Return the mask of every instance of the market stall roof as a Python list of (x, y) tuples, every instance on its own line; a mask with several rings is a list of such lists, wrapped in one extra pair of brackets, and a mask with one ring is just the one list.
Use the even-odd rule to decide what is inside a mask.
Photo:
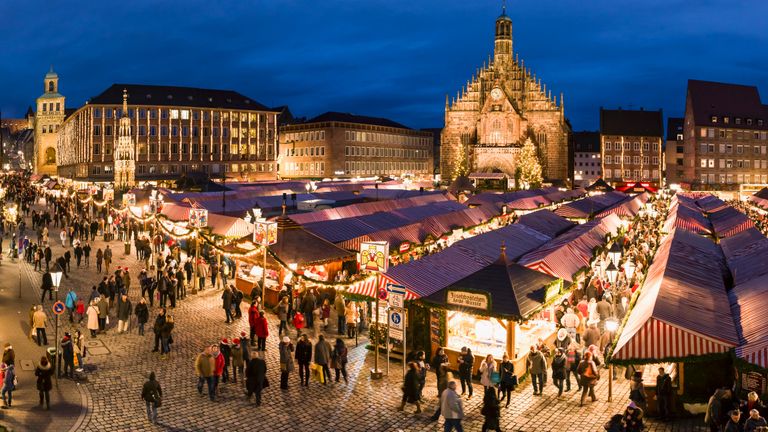
[(712, 224), (714, 230), (718, 238), (725, 238), (739, 233), (755, 227), (750, 218), (740, 211), (733, 207), (726, 204), (726, 207), (719, 207), (716, 211), (709, 213), (709, 218)]
[(768, 200), (768, 187), (765, 187), (763, 188), (754, 194), (752, 196), (763, 199)]
[(732, 318), (723, 277), (725, 268), (720, 248), (711, 240), (684, 230), (675, 229), (663, 239), (650, 267), (641, 291), (613, 351), (613, 358), (624, 361), (647, 362), (727, 352), (738, 344), (738, 335)]
[[(299, 225), (284, 216), (277, 219), (278, 229), (277, 242), (269, 247), (270, 251), (276, 255), (285, 265), (294, 263), (301, 266), (353, 259), (355, 254), (340, 248), (333, 244), (324, 240), (305, 230)], [(252, 241), (252, 235), (247, 235), (229, 244), (225, 251), (232, 253), (247, 253), (259, 248)]]
[(506, 245), (506, 256), (513, 261), (527, 252), (545, 243), (551, 238), (521, 224), (513, 224), (505, 227), (456, 242), (450, 247), (440, 252), (426, 256), (418, 260), (391, 267), (384, 276), (388, 279), (405, 286), (416, 295), (420, 297), (430, 295), (451, 284), (456, 282), (488, 265), (497, 259), (502, 242)]
[(734, 285), (739, 285), (752, 280), (768, 273), (768, 265), (765, 264), (768, 262), (768, 239), (755, 242), (740, 251), (728, 259), (728, 264), (733, 280)]
[(675, 228), (683, 229), (697, 234), (708, 235), (712, 233), (712, 228), (709, 219), (703, 214), (701, 210), (692, 200), (687, 200), (684, 196), (677, 195), (673, 198), (668, 212), (668, 216), (664, 226), (664, 231), (669, 232)]
[[(761, 197), (762, 196), (753, 195), (748, 198), (748, 200), (757, 206), (764, 209), (768, 208), (768, 199)], [(768, 188), (764, 188), (764, 189), (759, 192), (761, 192), (764, 190), (768, 189)]]
[(648, 192), (643, 192), (630, 199), (623, 201), (604, 210), (596, 215), (596, 217), (603, 217), (609, 214), (615, 214), (620, 217), (628, 217), (630, 218), (636, 216), (640, 211), (648, 200), (649, 196)]
[(752, 253), (752, 249), (755, 248), (757, 243), (768, 241), (765, 236), (765, 235), (756, 228), (750, 228), (739, 233), (720, 240), (720, 244), (727, 261), (737, 257)]
[(581, 269), (588, 266), (592, 260), (595, 248), (605, 243), (606, 234), (616, 232), (621, 223), (617, 215), (611, 215), (579, 225), (520, 258), (519, 263), (529, 268), (555, 276), (569, 282), (573, 281), (573, 275)]
[(736, 348), (735, 351), (736, 356), (748, 362), (768, 370), (768, 342), (757, 342), (757, 343), (742, 345)]
[(458, 281), (424, 298), (425, 302), (447, 307), (457, 307), (451, 304), (449, 297), (451, 291), (458, 291), (487, 294), (489, 298), (485, 309), (467, 308), (474, 313), (481, 315), (500, 316), (505, 318), (522, 320), (527, 319), (539, 309), (547, 300), (547, 288), (559, 279), (529, 269), (523, 266), (508, 261), (506, 256), (502, 250), (501, 256), (495, 261), (470, 274)]
[(558, 188), (552, 187), (546, 187), (546, 188), (522, 190), (502, 193), (496, 192), (484, 192), (474, 195), (467, 200), (466, 204), (470, 206), (475, 205), (479, 205), (487, 203), (497, 203), (513, 201), (517, 199), (526, 197), (544, 195), (552, 193), (559, 192)]
[(356, 204), (335, 208), (306, 213), (290, 215), (290, 218), (300, 224), (304, 224), (329, 220), (334, 220), (361, 216), (381, 212), (390, 211), (398, 209), (425, 205), (430, 203), (445, 202), (449, 200), (445, 194), (439, 193), (437, 194), (428, 194), (407, 198), (392, 200), (386, 200)]
[(391, 249), (397, 249), (402, 242), (409, 242), (419, 244), (425, 241), (428, 235), (437, 240), (443, 235), (450, 233), (455, 229), (472, 227), (486, 222), (497, 215), (492, 209), (486, 206), (473, 208), (427, 217), (412, 223), (391, 228), (379, 230), (336, 243), (341, 247), (350, 250), (359, 250), (361, 241), (388, 241)]
[(576, 226), (577, 224), (560, 216), (549, 210), (543, 209), (521, 216), (516, 223), (526, 226), (553, 238)]
[(609, 185), (601, 176), (600, 178), (590, 185), (586, 187), (586, 191), (600, 191), (609, 192), (614, 191), (614, 188)]
[[(212, 213), (208, 213), (208, 228), (212, 234), (230, 238), (238, 238), (248, 234), (251, 229), (250, 224), (239, 218)], [(189, 211), (192, 206), (184, 203), (165, 203), (161, 211), (162, 215), (166, 216), (169, 220), (177, 222), (187, 222), (189, 218)]]
[(694, 202), (704, 211), (708, 213), (713, 213), (721, 210), (728, 207), (728, 204), (719, 198), (713, 195), (705, 195), (700, 197)]
[(572, 200), (576, 198), (581, 197), (587, 194), (587, 191), (583, 188), (577, 188), (579, 189), (565, 190), (558, 190), (554, 192), (544, 194), (543, 196), (552, 203), (557, 203), (568, 200)]
[(603, 194), (595, 195), (565, 204), (556, 209), (555, 213), (566, 218), (587, 219), (607, 208), (628, 198), (628, 195), (621, 192), (614, 191)]
[(500, 172), (474, 172), (469, 174), (469, 179), (478, 179), (499, 180), (508, 178), (507, 174)]
[(765, 325), (765, 315), (768, 308), (768, 274), (765, 274), (735, 286), (729, 292), (730, 305), (739, 335), (741, 344), (768, 343), (768, 326)]
[(541, 195), (526, 197), (516, 199), (507, 203), (508, 208), (511, 210), (533, 210), (551, 204), (551, 201)]

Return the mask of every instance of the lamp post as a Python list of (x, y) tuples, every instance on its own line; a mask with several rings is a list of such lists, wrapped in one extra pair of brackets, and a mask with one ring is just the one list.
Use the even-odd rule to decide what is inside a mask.
[(202, 287), (199, 286), (199, 259), (200, 241), (199, 236), (200, 228), (207, 227), (207, 219), (208, 213), (206, 209), (200, 209), (194, 208), (189, 210), (189, 226), (194, 228), (195, 236), (195, 254), (194, 277), (192, 294), (197, 294), (198, 289)]
[(618, 275), (618, 269), (614, 264), (612, 261), (610, 261), (605, 271), (606, 275), (608, 278), (610, 282), (612, 287), (614, 286)]
[(626, 262), (624, 270), (628, 281), (631, 281), (633, 276), (636, 269), (636, 267), (632, 260), (631, 259)]
[[(60, 344), (58, 336), (59, 322), (59, 314), (56, 314), (55, 327), (55, 348), (56, 346), (55, 358), (56, 370), (54, 374), (58, 388), (58, 378), (61, 367), (60, 365), (61, 361), (60, 348)], [(63, 272), (59, 265), (57, 263), (51, 272), (50, 272), (55, 293), (56, 303), (59, 299), (59, 288)]]
[(614, 266), (618, 266), (619, 262), (622, 252), (622, 248), (619, 243), (620, 239), (616, 239), (612, 245), (608, 252), (608, 256), (610, 260), (614, 265)]
[(268, 247), (277, 242), (278, 229), (277, 222), (269, 222), (261, 216), (261, 210), (257, 208), (253, 208), (251, 213), (246, 214), (244, 220), (248, 223), (254, 225), (253, 236), (253, 242), (262, 246), (263, 250), (262, 284), (262, 297), (261, 302), (262, 306), (266, 305), (266, 287), (267, 257)]
[[(617, 331), (619, 324), (617, 320), (612, 318), (605, 321), (605, 331), (609, 332), (612, 340), (615, 336), (615, 332)], [(608, 402), (612, 402), (612, 392), (613, 370), (613, 364), (609, 363), (608, 391)]]

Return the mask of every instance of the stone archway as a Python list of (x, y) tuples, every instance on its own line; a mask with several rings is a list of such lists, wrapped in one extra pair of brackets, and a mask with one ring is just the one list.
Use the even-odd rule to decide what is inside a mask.
[(52, 147), (48, 147), (45, 151), (44, 158), (44, 164), (49, 165), (55, 165), (56, 163), (56, 149)]

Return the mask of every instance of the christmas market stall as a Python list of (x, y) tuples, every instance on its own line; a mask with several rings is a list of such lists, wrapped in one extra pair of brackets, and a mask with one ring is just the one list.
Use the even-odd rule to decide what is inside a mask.
[(567, 203), (557, 208), (554, 213), (566, 218), (583, 223), (602, 211), (611, 206), (626, 200), (629, 196), (621, 192), (613, 191), (605, 193), (599, 193), (586, 198)]
[(687, 400), (705, 401), (715, 388), (729, 384), (732, 378), (730, 351), (738, 345), (738, 334), (731, 314), (726, 286), (727, 271), (720, 247), (710, 239), (680, 228), (674, 228), (662, 241), (637, 297), (622, 326), (608, 360), (612, 364), (625, 365), (629, 368), (642, 371), (648, 397), (650, 414), (656, 411), (654, 398), (656, 369), (661, 366), (671, 373), (677, 396), (686, 394)]
[(444, 328), (446, 352), (452, 364), (456, 365), (462, 347), (469, 347), (475, 356), (475, 368), (479, 367), (481, 361), (490, 353), (499, 362), (506, 352), (514, 364), (515, 374), (520, 379), (526, 372), (526, 361), (530, 347), (542, 340), (551, 343), (555, 336), (557, 328), (553, 304), (563, 300), (565, 293), (562, 280), (527, 268), (508, 260), (503, 245), (500, 256), (494, 262), (432, 294), (417, 300), (432, 312), (441, 315)]

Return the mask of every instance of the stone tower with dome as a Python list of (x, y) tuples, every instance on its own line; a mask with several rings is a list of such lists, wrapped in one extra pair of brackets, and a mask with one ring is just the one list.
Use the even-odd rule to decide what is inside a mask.
[(571, 129), (564, 116), (563, 94), (559, 95), (559, 101), (513, 51), (512, 22), (504, 7), (495, 24), (495, 39), (493, 56), (472, 77), (452, 99), (446, 96), (444, 126), (441, 137), (441, 173), (444, 179), (449, 180), (473, 172), (502, 172), (513, 177), (517, 168), (517, 161), (523, 144), (529, 137), (535, 145), (545, 180), (558, 184), (566, 184), (568, 177), (568, 139)]

